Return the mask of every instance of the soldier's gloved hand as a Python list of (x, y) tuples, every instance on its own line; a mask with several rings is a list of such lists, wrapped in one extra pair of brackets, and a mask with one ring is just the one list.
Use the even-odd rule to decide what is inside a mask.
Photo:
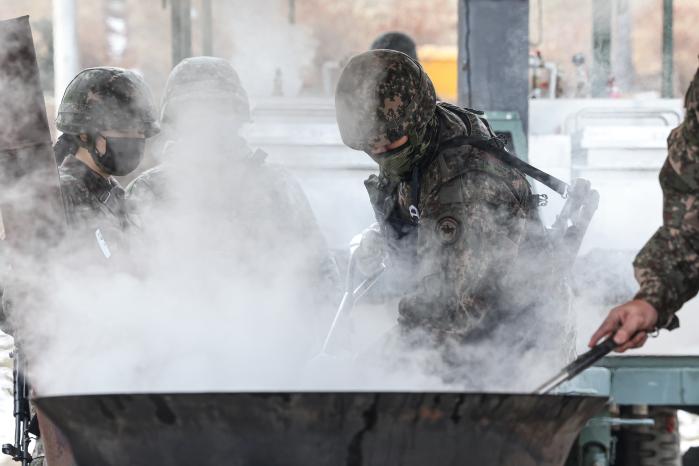
[(350, 250), (354, 251), (357, 269), (363, 275), (367, 277), (371, 276), (378, 272), (385, 260), (387, 253), (387, 248), (385, 238), (379, 230), (377, 225), (373, 225), (361, 233), (355, 236), (350, 243)]

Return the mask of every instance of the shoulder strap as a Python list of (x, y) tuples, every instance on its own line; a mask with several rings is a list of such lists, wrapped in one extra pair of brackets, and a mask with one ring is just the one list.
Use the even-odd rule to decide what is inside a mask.
[(470, 145), (491, 153), (504, 163), (513, 167), (525, 174), (547, 186), (565, 198), (567, 195), (569, 187), (567, 183), (525, 162), (512, 153), (506, 148), (503, 140), (495, 135), (490, 126), (489, 122), (482, 116), (484, 112), (462, 108), (451, 104), (439, 103), (448, 110), (456, 114), (464, 123), (469, 130), (471, 124), (467, 112), (476, 115), (488, 128), (491, 134), (489, 138), (484, 137), (480, 135), (458, 136), (443, 143), (442, 148), (448, 148), (466, 145)]
[(447, 147), (453, 147), (467, 145), (471, 145), (492, 154), (504, 163), (513, 167), (550, 188), (565, 198), (567, 196), (569, 185), (563, 181), (527, 163), (508, 151), (501, 139), (497, 138), (493, 138), (485, 140), (468, 136), (459, 136), (446, 142)]

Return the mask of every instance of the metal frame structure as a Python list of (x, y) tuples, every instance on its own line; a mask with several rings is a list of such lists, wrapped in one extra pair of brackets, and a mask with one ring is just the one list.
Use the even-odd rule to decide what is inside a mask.
[(519, 116), (526, 135), (528, 130), (529, 10), (529, 0), (459, 0), (458, 19), (459, 50), (458, 85), (459, 104), (468, 107), (491, 111), (516, 112)]

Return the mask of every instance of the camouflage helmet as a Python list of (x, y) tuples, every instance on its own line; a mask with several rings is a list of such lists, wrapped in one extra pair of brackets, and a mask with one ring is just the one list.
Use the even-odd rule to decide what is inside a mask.
[(389, 50), (373, 50), (354, 56), (345, 67), (339, 79), (335, 96), (336, 116), (343, 142), (353, 149), (366, 151), (376, 145), (387, 145), (406, 135), (412, 140), (433, 118), (436, 106), (435, 89), (430, 79), (419, 64), (403, 53)]
[(393, 31), (382, 34), (376, 38), (370, 47), (371, 50), (384, 49), (392, 50), (402, 52), (404, 53), (414, 60), (417, 60), (416, 42), (408, 35), (404, 33), (396, 31)]
[(173, 68), (167, 81), (163, 98), (161, 112), (161, 122), (174, 122), (175, 112), (175, 107), (182, 103), (199, 102), (209, 99), (223, 105), (242, 121), (250, 121), (250, 107), (247, 94), (242, 85), (238, 75), (231, 63), (225, 59), (205, 56), (186, 58)]
[(111, 130), (124, 131), (142, 131), (148, 138), (160, 132), (156, 116), (156, 110), (150, 90), (142, 78), (134, 72), (118, 68), (99, 67), (82, 70), (70, 83), (66, 89), (58, 110), (56, 125), (59, 130), (67, 134), (91, 133), (95, 131)]

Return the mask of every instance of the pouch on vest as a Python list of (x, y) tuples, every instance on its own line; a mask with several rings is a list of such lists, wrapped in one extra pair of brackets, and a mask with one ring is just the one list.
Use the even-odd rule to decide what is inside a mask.
[[(506, 148), (504, 141), (495, 134), (487, 120), (482, 116), (483, 112), (463, 108), (447, 103), (439, 103), (457, 116), (465, 123), (469, 135), (456, 137), (444, 143), (449, 146), (470, 145), (486, 151), (505, 163), (545, 185), (560, 194), (566, 201), (552, 226), (548, 230), (557, 254), (555, 267), (562, 272), (569, 272), (578, 253), (587, 230), (599, 203), (599, 193), (591, 188), (591, 183), (584, 179), (575, 179), (571, 186), (557, 178), (534, 167), (520, 159)], [(486, 135), (481, 131), (472, 132), (476, 118), (488, 128), (490, 134)], [(537, 208), (541, 203), (537, 201)]]

